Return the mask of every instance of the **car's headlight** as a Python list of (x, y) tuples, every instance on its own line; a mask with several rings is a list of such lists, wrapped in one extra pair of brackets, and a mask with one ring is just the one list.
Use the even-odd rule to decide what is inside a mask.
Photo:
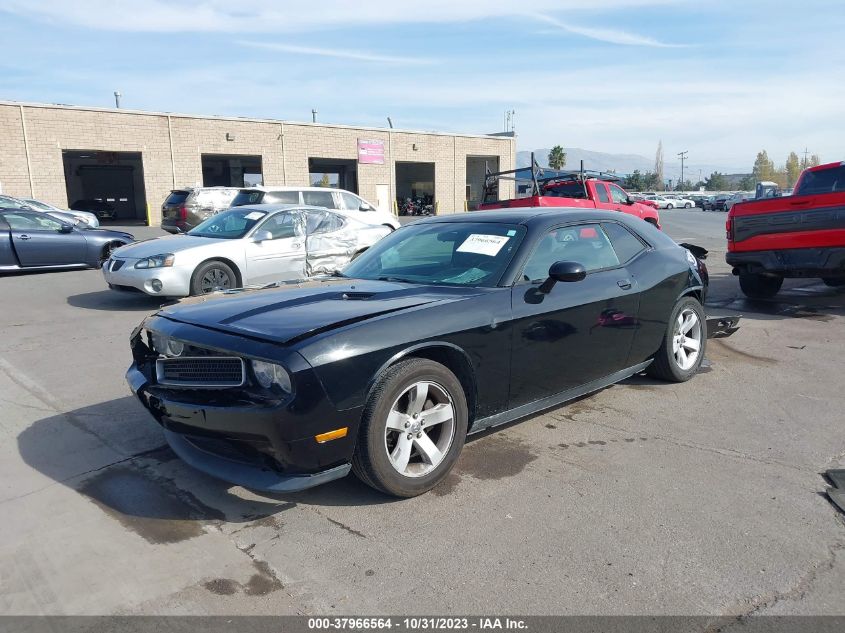
[(273, 363), (257, 360), (251, 360), (252, 371), (258, 383), (264, 388), (269, 389), (274, 385), (286, 393), (291, 393), (291, 379), (289, 373), (281, 366)]
[(138, 269), (158, 268), (163, 267), (169, 267), (173, 266), (175, 256), (171, 252), (166, 254), (162, 254), (156, 255), (139, 260), (134, 267)]
[(150, 331), (150, 339), (153, 350), (159, 354), (166, 356), (179, 356), (184, 352), (185, 344), (181, 341), (169, 337), (154, 331)]

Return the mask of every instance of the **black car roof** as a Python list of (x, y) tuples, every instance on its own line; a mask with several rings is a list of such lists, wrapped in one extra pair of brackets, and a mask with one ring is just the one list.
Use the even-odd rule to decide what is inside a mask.
[(623, 213), (603, 211), (591, 209), (560, 207), (521, 207), (498, 210), (478, 211), (435, 216), (419, 220), (418, 222), (435, 223), (445, 222), (500, 223), (531, 225), (542, 225), (558, 223), (562, 221), (619, 220)]

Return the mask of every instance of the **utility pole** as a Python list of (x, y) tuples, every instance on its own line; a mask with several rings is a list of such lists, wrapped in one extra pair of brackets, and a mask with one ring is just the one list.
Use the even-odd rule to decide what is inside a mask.
[(504, 116), (504, 132), (513, 132), (515, 128), (515, 110), (506, 110)]
[(681, 174), (679, 184), (679, 186), (683, 186), (684, 180), (684, 162), (688, 153), (689, 152), (685, 150), (676, 154), (680, 157), (681, 163)]

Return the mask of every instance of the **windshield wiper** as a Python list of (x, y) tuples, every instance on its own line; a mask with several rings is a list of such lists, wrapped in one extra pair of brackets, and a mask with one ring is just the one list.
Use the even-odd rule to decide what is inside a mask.
[(382, 281), (390, 282), (409, 283), (418, 283), (411, 280), (399, 277), (389, 276), (384, 276), (382, 277), (378, 277), (377, 280)]
[(338, 277), (345, 278), (346, 276), (339, 270), (335, 269), (328, 273), (329, 276), (334, 277)]

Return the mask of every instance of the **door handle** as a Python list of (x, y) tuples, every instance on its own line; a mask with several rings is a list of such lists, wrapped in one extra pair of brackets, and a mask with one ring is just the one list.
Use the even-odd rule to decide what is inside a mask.
[(23, 234), (19, 236), (19, 239), (23, 240), (27, 240), (31, 239), (30, 236), (26, 235), (27, 234)]
[(622, 280), (617, 281), (617, 284), (621, 289), (626, 290), (630, 289), (632, 287), (632, 283), (629, 279), (624, 279)]

